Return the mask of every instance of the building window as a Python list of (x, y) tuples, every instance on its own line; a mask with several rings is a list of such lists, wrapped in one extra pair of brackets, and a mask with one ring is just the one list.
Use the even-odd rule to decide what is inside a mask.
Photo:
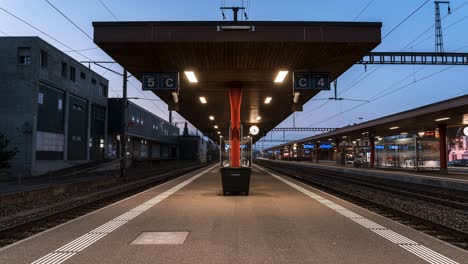
[(82, 80), (83, 78), (85, 81), (86, 77), (86, 74), (84, 72), (80, 72), (80, 76)]
[(63, 99), (58, 99), (58, 110), (61, 111), (63, 110)]
[(92, 106), (94, 118), (94, 120), (103, 121), (105, 120), (106, 110), (106, 108), (102, 106), (94, 104)]
[(79, 111), (83, 111), (83, 106), (77, 104), (73, 104), (73, 110)]
[(96, 79), (92, 78), (91, 83), (94, 85), (96, 85), (97, 82)]
[(107, 86), (101, 83), (99, 85), (99, 96), (107, 97)]
[(74, 67), (70, 67), (70, 80), (74, 82), (76, 81), (76, 69)]
[(48, 132), (37, 131), (36, 134), (36, 151), (53, 151), (60, 152), (64, 151), (64, 139), (65, 139), (63, 134), (52, 133)]
[(41, 49), (40, 56), (40, 63), (41, 67), (46, 68), (48, 67), (48, 53), (42, 50)]
[(61, 65), (61, 73), (62, 77), (66, 78), (67, 76), (67, 64), (64, 62), (62, 62)]
[(38, 94), (38, 104), (41, 104), (42, 105), (44, 101), (44, 94), (40, 92)]
[(23, 65), (27, 65), (31, 64), (31, 48), (27, 47), (18, 47), (18, 51), (17, 49), (18, 55), (18, 63)]

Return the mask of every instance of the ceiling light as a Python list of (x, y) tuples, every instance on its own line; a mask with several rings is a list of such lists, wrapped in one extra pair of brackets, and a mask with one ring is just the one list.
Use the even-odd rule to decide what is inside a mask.
[(190, 83), (198, 83), (198, 81), (193, 71), (184, 71), (185, 74)]
[(213, 126), (215, 127), (213, 128), (218, 129), (218, 126), (216, 125)]
[(272, 98), (273, 97), (266, 97), (265, 101), (264, 102), (265, 104), (269, 104), (271, 102)]
[(199, 99), (202, 104), (206, 104), (207, 102), (205, 97), (199, 97)]
[(256, 120), (261, 120), (261, 116), (257, 116)]
[(436, 123), (437, 122), (448, 120), (452, 118), (448, 117), (442, 117), (444, 118), (435, 119)]
[(403, 135), (407, 135), (409, 133), (407, 132), (402, 132), (399, 134)]
[(276, 77), (274, 81), (276, 83), (281, 83), (283, 82), (285, 78), (288, 73), (288, 71), (279, 71), (279, 72)]
[(216, 132), (219, 134), (221, 134), (221, 132), (219, 131)]
[(421, 131), (423, 132), (418, 132), (418, 135), (421, 137), (425, 135), (425, 132)]
[(214, 120), (214, 116), (209, 116), (210, 121), (211, 120)]
[(330, 138), (327, 140), (331, 141), (334, 139)]
[(342, 138), (347, 138), (347, 136), (342, 136)]
[(400, 128), (397, 126), (393, 127), (388, 128), (391, 130), (394, 130)]
[(218, 137), (223, 138), (223, 136), (221, 135)]

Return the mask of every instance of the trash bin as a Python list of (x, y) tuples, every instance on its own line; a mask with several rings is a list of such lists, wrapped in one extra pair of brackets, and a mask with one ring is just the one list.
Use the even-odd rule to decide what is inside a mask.
[(222, 176), (222, 181), (223, 195), (230, 194), (236, 194), (243, 193), (247, 196), (249, 193), (251, 168), (247, 167), (231, 168), (233, 167), (225, 167), (221, 168)]

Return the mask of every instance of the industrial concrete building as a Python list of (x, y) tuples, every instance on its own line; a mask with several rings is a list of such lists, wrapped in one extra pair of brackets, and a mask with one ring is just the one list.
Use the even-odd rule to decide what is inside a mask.
[(104, 159), (107, 125), (107, 110), (108, 80), (104, 78), (38, 37), (0, 37), (0, 96), (3, 100), (0, 104), (0, 131), (10, 140), (10, 144), (18, 148), (18, 153), (11, 163), (11, 167), (8, 172), (12, 174), (34, 175), (92, 161)]
[[(127, 107), (126, 120), (128, 140), (127, 145), (127, 154), (131, 160), (166, 160), (177, 159), (178, 139), (180, 131), (177, 127), (130, 101), (128, 101)], [(109, 127), (108, 158), (117, 158), (120, 154), (120, 140), (124, 123), (122, 120), (123, 117), (122, 112), (123, 110), (122, 99), (118, 98), (109, 98), (109, 112), (112, 113), (109, 117)]]

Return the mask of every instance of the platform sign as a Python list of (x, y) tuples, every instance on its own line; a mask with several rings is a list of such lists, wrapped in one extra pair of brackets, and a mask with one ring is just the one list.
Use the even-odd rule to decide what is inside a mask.
[(330, 73), (318, 72), (294, 72), (294, 90), (330, 90)]
[(144, 73), (142, 76), (142, 90), (150, 90), (157, 91), (155, 90), (177, 91), (179, 88), (179, 72), (172, 72), (168, 73)]

